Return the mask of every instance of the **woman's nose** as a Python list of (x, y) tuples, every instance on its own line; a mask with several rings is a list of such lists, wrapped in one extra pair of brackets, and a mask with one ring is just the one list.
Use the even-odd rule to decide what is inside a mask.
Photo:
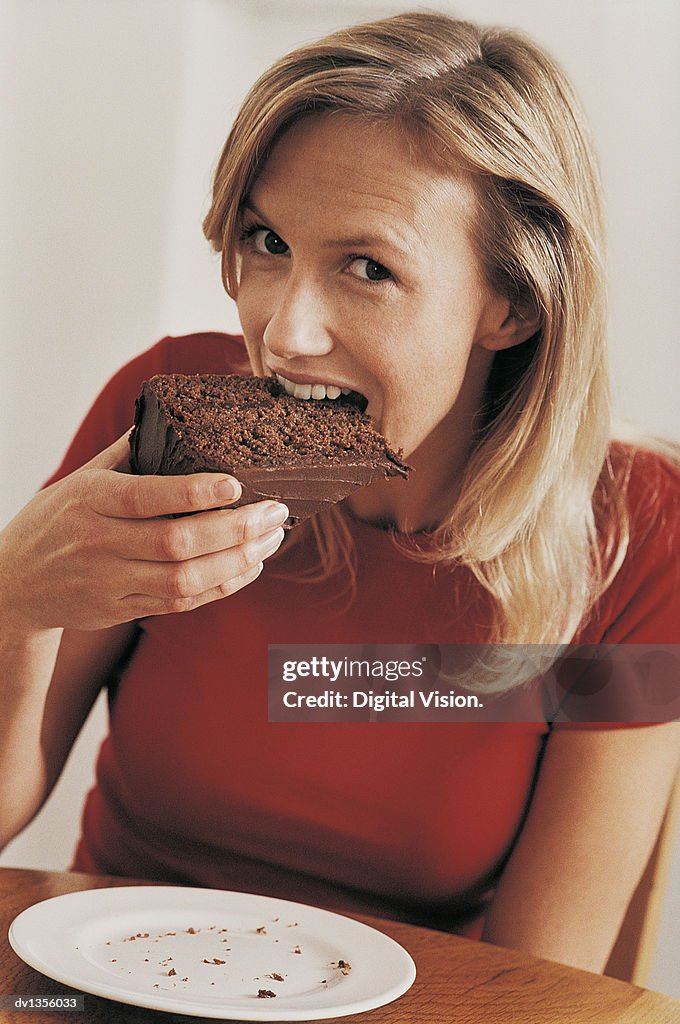
[(272, 315), (264, 331), (263, 340), (266, 348), (274, 355), (282, 359), (292, 359), (297, 357), (326, 355), (333, 349), (334, 345), (326, 320), (323, 304), (316, 289), (310, 284), (295, 283), (289, 279), (286, 288), (278, 298)]

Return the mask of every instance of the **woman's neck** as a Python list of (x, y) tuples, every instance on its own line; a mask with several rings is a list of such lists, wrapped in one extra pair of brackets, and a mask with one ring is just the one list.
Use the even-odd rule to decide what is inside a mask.
[(346, 501), (352, 514), (361, 520), (393, 528), (400, 532), (414, 533), (432, 530), (448, 517), (459, 495), (464, 470), (469, 456), (471, 441), (457, 455), (451, 451), (450, 434), (445, 421), (406, 461), (413, 468), (408, 480), (380, 479), (351, 495)]

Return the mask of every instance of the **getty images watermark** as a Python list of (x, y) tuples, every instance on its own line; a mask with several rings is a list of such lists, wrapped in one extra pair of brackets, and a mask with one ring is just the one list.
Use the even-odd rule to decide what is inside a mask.
[(587, 722), (654, 723), (680, 719), (680, 645), (406, 645), (307, 645), (269, 645), (269, 720), (273, 722), (391, 721), (410, 722)]

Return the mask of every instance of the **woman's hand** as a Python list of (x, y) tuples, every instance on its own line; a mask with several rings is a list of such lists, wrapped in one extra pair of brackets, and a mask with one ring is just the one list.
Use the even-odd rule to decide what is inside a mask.
[[(4, 624), (22, 632), (60, 627), (82, 630), (101, 629), (144, 616), (185, 611), (234, 593), (257, 578), (264, 559), (276, 551), (284, 536), (282, 525), (289, 513), (285, 505), (269, 500), (231, 510), (221, 507), (239, 499), (240, 484), (223, 474), (205, 473), (174, 477), (138, 476), (123, 472), (129, 452), (127, 434), (76, 472), (38, 493), (0, 535), (0, 592)], [(189, 512), (198, 514), (174, 519), (160, 517)]]

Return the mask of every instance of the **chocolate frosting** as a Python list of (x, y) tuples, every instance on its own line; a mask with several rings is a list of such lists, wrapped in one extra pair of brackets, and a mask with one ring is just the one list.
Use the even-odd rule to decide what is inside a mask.
[(229, 473), (242, 484), (242, 495), (232, 508), (270, 498), (285, 502), (291, 513), (286, 525), (290, 527), (346, 497), (353, 491), (381, 477), (398, 476), (406, 478), (410, 470), (386, 445), (383, 456), (373, 457), (370, 461), (348, 454), (347, 459), (339, 461), (290, 462), (285, 464), (244, 466), (218, 465), (187, 446), (176, 430), (153, 389), (145, 381), (141, 394), (136, 402), (134, 427), (130, 435), (132, 471), (139, 474), (180, 475), (208, 471)]

